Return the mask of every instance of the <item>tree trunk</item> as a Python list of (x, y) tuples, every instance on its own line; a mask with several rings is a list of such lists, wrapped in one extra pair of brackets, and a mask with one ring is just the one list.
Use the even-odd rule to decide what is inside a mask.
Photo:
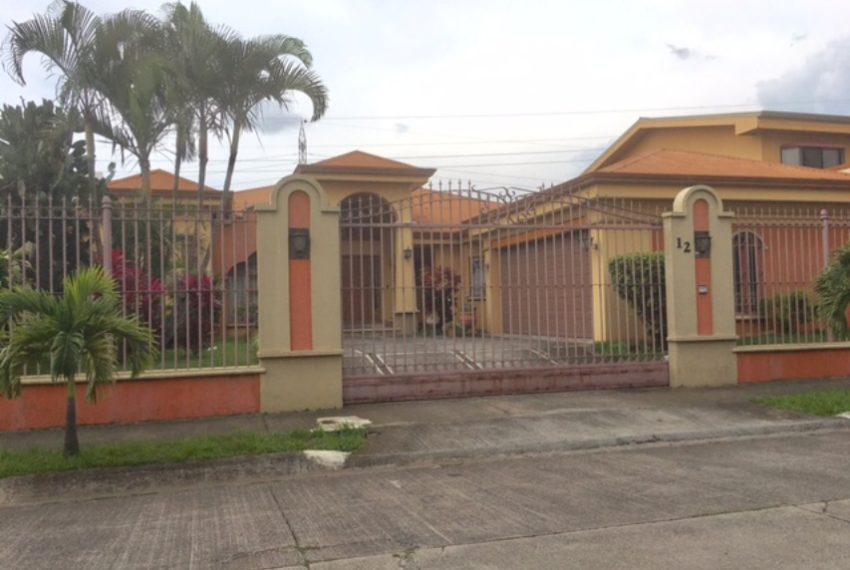
[(203, 193), (205, 190), (205, 182), (208, 159), (208, 128), (207, 121), (208, 119), (205, 106), (202, 102), (199, 114), (198, 153), (199, 162), (198, 189), (198, 209), (200, 210), (203, 200)]
[(148, 157), (139, 157), (139, 164), (141, 172), (142, 190), (142, 195), (146, 203), (149, 204), (151, 200), (151, 194), (150, 163)]
[(97, 194), (96, 174), (95, 170), (96, 166), (96, 156), (94, 134), (94, 128), (91, 119), (85, 116), (84, 121), (85, 142), (89, 184), (89, 188), (91, 199), (98, 203), (100, 198)]
[(182, 148), (184, 145), (184, 135), (178, 126), (176, 137), (175, 154), (174, 179), (172, 193), (172, 198), (173, 206), (176, 210), (178, 199), (179, 185), (179, 181), (182, 162)]
[(174, 182), (172, 190), (172, 196), (173, 206), (176, 210), (178, 199), (179, 187), (179, 183), (182, 161), (181, 157), (178, 155), (175, 159), (175, 163)]
[(78, 441), (76, 414), (76, 386), (74, 380), (72, 379), (68, 381), (68, 391), (66, 413), (66, 421), (63, 454), (66, 457), (75, 457), (80, 454), (79, 439)]
[(223, 198), (225, 202), (229, 202), (229, 196), (238, 150), (241, 131), (241, 122), (235, 119), (233, 126), (233, 132), (230, 144), (230, 154), (229, 154), (227, 170), (223, 191)]

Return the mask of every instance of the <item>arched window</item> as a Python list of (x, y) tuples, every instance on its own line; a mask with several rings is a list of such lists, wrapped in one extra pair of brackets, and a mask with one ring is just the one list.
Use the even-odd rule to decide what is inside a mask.
[(761, 293), (763, 278), (763, 258), (764, 244), (762, 238), (753, 232), (749, 231), (742, 231), (733, 236), (733, 261), (736, 315), (753, 315), (757, 314)]
[(231, 326), (257, 326), (257, 259), (256, 254), (251, 254), (245, 262), (237, 263), (226, 275), (226, 287), (227, 323)]

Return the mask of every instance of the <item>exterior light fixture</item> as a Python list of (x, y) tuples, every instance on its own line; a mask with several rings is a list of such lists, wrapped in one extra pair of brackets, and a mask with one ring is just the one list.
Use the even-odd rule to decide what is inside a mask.
[(410, 260), (413, 256), (413, 250), (410, 248), (405, 248), (403, 251), (403, 255), (405, 260)]
[(694, 235), (694, 242), (695, 258), (706, 258), (710, 257), (711, 249), (711, 237), (709, 233), (705, 231), (697, 231)]
[(310, 238), (308, 229), (298, 228), (291, 228), (289, 231), (289, 258), (292, 260), (305, 260), (310, 259)]

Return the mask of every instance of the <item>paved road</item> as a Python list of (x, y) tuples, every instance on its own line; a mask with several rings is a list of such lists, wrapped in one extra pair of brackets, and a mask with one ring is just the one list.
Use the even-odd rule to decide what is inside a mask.
[(65, 495), (37, 504), (0, 507), (0, 568), (50, 569), (195, 568), (262, 569), (295, 567), (363, 569), (402, 568), (677, 568), (850, 568), (850, 439), (846, 430), (674, 445), (660, 445), (393, 468), (354, 469), (259, 482), (195, 487), (187, 490), (75, 501)]

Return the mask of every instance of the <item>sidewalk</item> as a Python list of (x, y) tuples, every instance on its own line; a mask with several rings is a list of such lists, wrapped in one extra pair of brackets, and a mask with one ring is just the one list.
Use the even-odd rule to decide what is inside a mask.
[[(654, 442), (695, 440), (850, 427), (849, 421), (832, 418), (818, 418), (766, 408), (752, 402), (753, 398), (765, 395), (850, 387), (850, 379), (735, 386), (727, 388), (676, 390), (663, 389), (578, 392), (359, 405), (334, 412), (310, 412), (230, 417), (191, 421), (85, 427), (79, 428), (82, 446), (100, 443), (126, 441), (152, 441), (247, 431), (278, 431), (315, 427), (317, 418), (329, 415), (355, 415), (373, 421), (368, 446), (352, 458), (352, 464), (358, 466), (520, 453), (583, 449)], [(62, 447), (62, 429), (0, 434), (0, 449), (20, 449), (32, 447)]]

